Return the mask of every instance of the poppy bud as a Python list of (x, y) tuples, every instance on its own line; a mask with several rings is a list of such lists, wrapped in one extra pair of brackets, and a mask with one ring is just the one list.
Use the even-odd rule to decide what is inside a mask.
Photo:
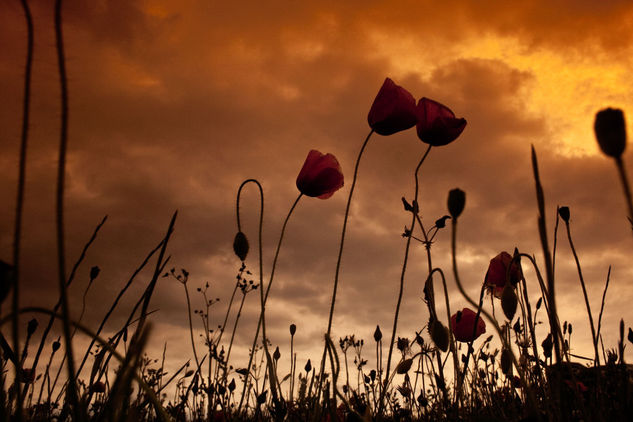
[(267, 394), (267, 390), (257, 396), (257, 401), (258, 405), (264, 404), (266, 401)]
[(61, 344), (59, 340), (57, 340), (52, 343), (52, 348), (53, 352), (56, 352), (61, 346)]
[(232, 392), (235, 390), (236, 386), (235, 380), (233, 379), (232, 379), (228, 386), (229, 391)]
[(465, 206), (465, 192), (457, 188), (450, 191), (449, 194), (447, 203), (449, 212), (453, 219), (457, 219), (462, 212)]
[(279, 346), (278, 348), (277, 346), (273, 354), (273, 358), (276, 362), (277, 361), (280, 359), (281, 355), (279, 350)]
[(409, 340), (406, 338), (401, 338), (399, 337), (397, 341), (397, 348), (402, 352), (406, 350), (409, 346)]
[(246, 258), (249, 250), (249, 246), (248, 241), (245, 235), (240, 230), (235, 236), (233, 247), (235, 253), (243, 262)]
[(500, 362), (501, 369), (505, 376), (511, 374), (512, 366), (512, 359), (510, 350), (504, 348), (502, 351), (501, 355)]
[(558, 209), (558, 213), (562, 220), (566, 223), (568, 223), (570, 218), (570, 211), (568, 207), (567, 206), (563, 206)]
[(624, 116), (622, 110), (618, 109), (607, 108), (600, 111), (596, 114), (594, 125), (595, 134), (599, 145), (604, 154), (614, 158), (619, 158), (625, 149), (626, 145), (626, 130)]
[(514, 287), (509, 283), (507, 283), (504, 288), (502, 294), (501, 303), (503, 311), (506, 317), (511, 321), (513, 318), (516, 312), (518, 301), (515, 291)]
[(27, 329), (27, 334), (29, 337), (33, 335), (35, 332), (38, 326), (38, 321), (34, 318), (28, 322)]
[(195, 371), (193, 370), (189, 370), (185, 373), (184, 377), (186, 378), (189, 377), (193, 375)]
[(97, 266), (93, 266), (90, 271), (90, 282), (94, 281), (96, 279), (100, 272), (100, 268)]
[(446, 224), (446, 220), (450, 218), (450, 216), (446, 215), (436, 220), (435, 223), (436, 228), (441, 229), (439, 228), (444, 228)]
[(540, 309), (540, 308), (542, 304), (542, 297), (540, 297), (537, 302), (536, 307), (537, 310)]
[(443, 326), (441, 322), (437, 320), (432, 320), (430, 328), (430, 335), (432, 339), (435, 344), (441, 351), (446, 352), (448, 348), (449, 341), (448, 330)]
[(550, 333), (542, 343), (543, 352), (545, 357), (549, 359), (552, 355), (552, 353), (553, 341), (551, 333)]
[(312, 368), (310, 359), (309, 358), (304, 368), (306, 372), (310, 372)]
[(379, 342), (382, 338), (382, 333), (378, 325), (377, 325), (376, 329), (373, 335), (376, 342)]
[(396, 368), (396, 372), (399, 374), (406, 374), (410, 369), (412, 365), (413, 361), (413, 359), (409, 358), (399, 363), (397, 367)]
[(627, 337), (629, 342), (633, 343), (633, 331), (629, 326), (628, 335)]
[(293, 337), (296, 332), (296, 326), (295, 324), (291, 324), (289, 328), (290, 333), (291, 337), (292, 335)]

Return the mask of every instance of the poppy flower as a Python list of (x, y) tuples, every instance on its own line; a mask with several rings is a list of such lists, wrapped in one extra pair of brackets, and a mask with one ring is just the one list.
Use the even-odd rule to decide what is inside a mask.
[(456, 118), (454, 113), (446, 106), (428, 98), (423, 98), (419, 100), (416, 110), (417, 114), (417, 133), (419, 138), (424, 142), (433, 146), (440, 146), (445, 145), (453, 141), (461, 134), (465, 127), (467, 122), (464, 118)]
[(341, 167), (334, 155), (330, 154), (323, 154), (316, 150), (311, 150), (308, 155), (296, 181), (297, 187), (302, 194), (312, 197), (317, 197), (321, 199), (326, 199), (330, 197), (344, 185), (344, 178)]
[(368, 114), (368, 122), (371, 128), (377, 133), (381, 135), (390, 135), (411, 128), (416, 124), (417, 120), (415, 98), (405, 89), (394, 83), (390, 78), (386, 78), (375, 99)]
[(454, 314), (451, 318), (451, 326), (455, 340), (462, 342), (471, 342), (478, 338), (481, 335), (486, 332), (485, 323), (481, 317), (477, 318), (476, 331), (475, 328), (475, 319), (477, 316), (475, 312), (468, 308), (464, 308), (464, 309)]
[[(488, 270), (485, 277), (484, 284), (495, 297), (500, 299), (506, 282), (506, 273), (512, 259), (511, 255), (504, 251), (491, 259)], [(510, 270), (510, 281), (514, 286), (518, 283), (521, 277), (521, 268), (519, 262), (514, 262)]]

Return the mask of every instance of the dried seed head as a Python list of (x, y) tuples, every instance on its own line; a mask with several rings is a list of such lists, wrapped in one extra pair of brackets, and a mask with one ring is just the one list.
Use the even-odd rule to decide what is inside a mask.
[(616, 109), (608, 108), (600, 111), (596, 114), (594, 125), (595, 135), (599, 145), (604, 154), (614, 158), (619, 158), (625, 150), (627, 139), (624, 115), (621, 109)]

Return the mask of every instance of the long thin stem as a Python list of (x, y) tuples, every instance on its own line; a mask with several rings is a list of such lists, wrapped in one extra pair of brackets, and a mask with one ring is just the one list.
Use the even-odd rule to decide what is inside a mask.
[(629, 220), (633, 225), (633, 201), (631, 191), (626, 172), (621, 156), (615, 157), (616, 165), (623, 189), (627, 203), (629, 215)]
[(185, 276), (184, 282), (182, 282), (185, 291), (187, 304), (189, 328), (190, 334), (190, 338), (193, 352), (197, 367), (201, 366), (199, 361), (195, 345), (193, 330), (191, 311), (191, 305), (190, 296), (188, 292), (187, 281), (187, 277)]
[(607, 290), (609, 285), (611, 269), (611, 266), (609, 266), (607, 277), (604, 290), (603, 292), (602, 299), (601, 307), (599, 315), (597, 331), (596, 336), (596, 340), (600, 337), (601, 323), (604, 308), (606, 297)]
[[(250, 373), (251, 368), (260, 329), (264, 321), (264, 310), (272, 284), (274, 277), (277, 261), (287, 225), (290, 218), (299, 201), (303, 195), (300, 193), (291, 207), (283, 223), (273, 262), (271, 270), (271, 275), (266, 290), (265, 295), (262, 300), (262, 309), (256, 330), (251, 351), (249, 355), (249, 361), (246, 369)], [(239, 206), (240, 196), (243, 188), (248, 182), (256, 183), (260, 188), (261, 193), (261, 186), (255, 179), (248, 179), (243, 182), (238, 190), (236, 206), (238, 230), (241, 230)], [(246, 392), (248, 382), (248, 375), (246, 375), (241, 397), (238, 407), (237, 414), (240, 414)], [(263, 290), (263, 281), (262, 264), (260, 259), (260, 296)], [(262, 213), (263, 215), (263, 198), (262, 200)], [(261, 225), (260, 227), (260, 242), (261, 240)], [(264, 217), (261, 215), (260, 219)]]
[[(348, 196), (342, 229), (341, 237), (334, 278), (334, 283), (327, 328), (326, 337), (330, 337), (337, 291), (341, 264), (348, 219), (351, 202), (357, 179), (359, 166), (363, 153), (374, 131), (373, 128), (364, 140), (356, 160), (352, 182)], [(323, 381), (323, 375), (325, 366), (325, 362), (327, 350), (327, 343), (324, 347), (320, 368), (319, 387)], [(321, 388), (319, 388), (319, 397), (320, 396)]]
[(571, 235), (569, 222), (565, 221), (568, 239), (575, 261), (581, 285), (586, 306), (588, 314), (592, 336), (592, 342), (594, 346), (595, 358), (594, 366), (600, 365), (599, 356), (596, 333), (592, 314), (589, 302), (585, 284), (584, 279), (581, 268), (579, 259), (576, 252), (572, 239)]
[[(395, 312), (391, 340), (389, 345), (389, 349), (386, 370), (386, 374), (390, 374), (390, 368), (394, 343), (397, 330), (397, 325), (404, 287), (404, 280), (406, 272), (411, 241), (411, 237), (408, 236), (405, 248), (405, 251), (400, 280), (398, 297)], [(415, 184), (414, 199), (414, 204), (418, 204), (419, 186), (418, 174), (422, 165), (429, 153), (432, 146), (429, 145), (419, 162), (414, 173)], [(414, 209), (412, 212), (412, 219), (410, 227), (412, 233), (414, 229), (416, 220), (416, 213)], [(379, 405), (380, 410), (382, 407), (382, 398)]]
[(69, 401), (73, 409), (74, 417), (77, 421), (83, 420), (83, 414), (79, 408), (79, 404), (75, 374), (75, 366), (69, 319), (69, 307), (66, 289), (65, 245), (64, 234), (64, 192), (66, 157), (68, 138), (68, 93), (62, 30), (62, 0), (56, 0), (55, 7), (55, 24), (56, 44), (61, 93), (61, 117), (60, 140), (57, 181), (56, 210), (58, 268), (58, 279), (61, 303), (63, 327), (68, 373), (68, 385)]
[[(21, 135), (16, 206), (13, 248), (13, 261), (14, 269), (12, 306), (13, 312), (16, 316), (12, 323), (13, 346), (16, 353), (20, 350), (19, 341), (19, 318), (17, 312), (19, 305), (19, 281), (21, 237), (22, 221), (25, 185), (29, 120), (30, 116), (30, 99), (32, 64), (34, 44), (34, 34), (33, 23), (30, 9), (26, 0), (22, 0), (21, 3), (23, 8), (27, 26), (27, 54), (25, 66), (23, 101), (22, 130)], [(17, 389), (17, 420), (22, 421), (23, 393), (19, 387), (22, 376), (20, 367), (15, 365), (15, 377)], [(4, 401), (4, 388), (2, 388), (2, 398)]]

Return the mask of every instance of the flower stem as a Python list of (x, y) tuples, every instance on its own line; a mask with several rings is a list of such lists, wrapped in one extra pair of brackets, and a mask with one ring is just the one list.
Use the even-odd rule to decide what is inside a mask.
[[(397, 328), (398, 317), (402, 299), (404, 285), (404, 281), (407, 265), (411, 241), (411, 237), (408, 236), (405, 248), (404, 260), (400, 278), (399, 292), (395, 312), (391, 340), (389, 345), (389, 349), (386, 368), (386, 374), (388, 375), (390, 371), (390, 367)], [(423, 155), (416, 168), (414, 174), (415, 183), (414, 204), (418, 204), (419, 186), (419, 182), (418, 177), (419, 171), (430, 151), (432, 146), (430, 144), (429, 146)], [(411, 232), (413, 232), (416, 220), (416, 213), (414, 209), (412, 212), (412, 219), (410, 227)], [(379, 404), (379, 410), (382, 409), (383, 394)], [(384, 391), (388, 390), (386, 385), (383, 390)]]
[(630, 188), (626, 171), (621, 156), (619, 156), (615, 159), (618, 172), (621, 181), (627, 203), (629, 215), (629, 220), (633, 226), (633, 202)]
[[(335, 272), (333, 290), (327, 328), (326, 338), (330, 337), (338, 283), (343, 250), (349, 212), (351, 202), (357, 179), (360, 160), (371, 136), (374, 132), (373, 128), (364, 140), (356, 160), (353, 178), (348, 197), (344, 218), (340, 243)], [(325, 366), (325, 362), (327, 351), (327, 342), (324, 347), (323, 354), (321, 360), (320, 369), (319, 386), (317, 400), (318, 403), (321, 390), (320, 387), (323, 381), (323, 374)]]

